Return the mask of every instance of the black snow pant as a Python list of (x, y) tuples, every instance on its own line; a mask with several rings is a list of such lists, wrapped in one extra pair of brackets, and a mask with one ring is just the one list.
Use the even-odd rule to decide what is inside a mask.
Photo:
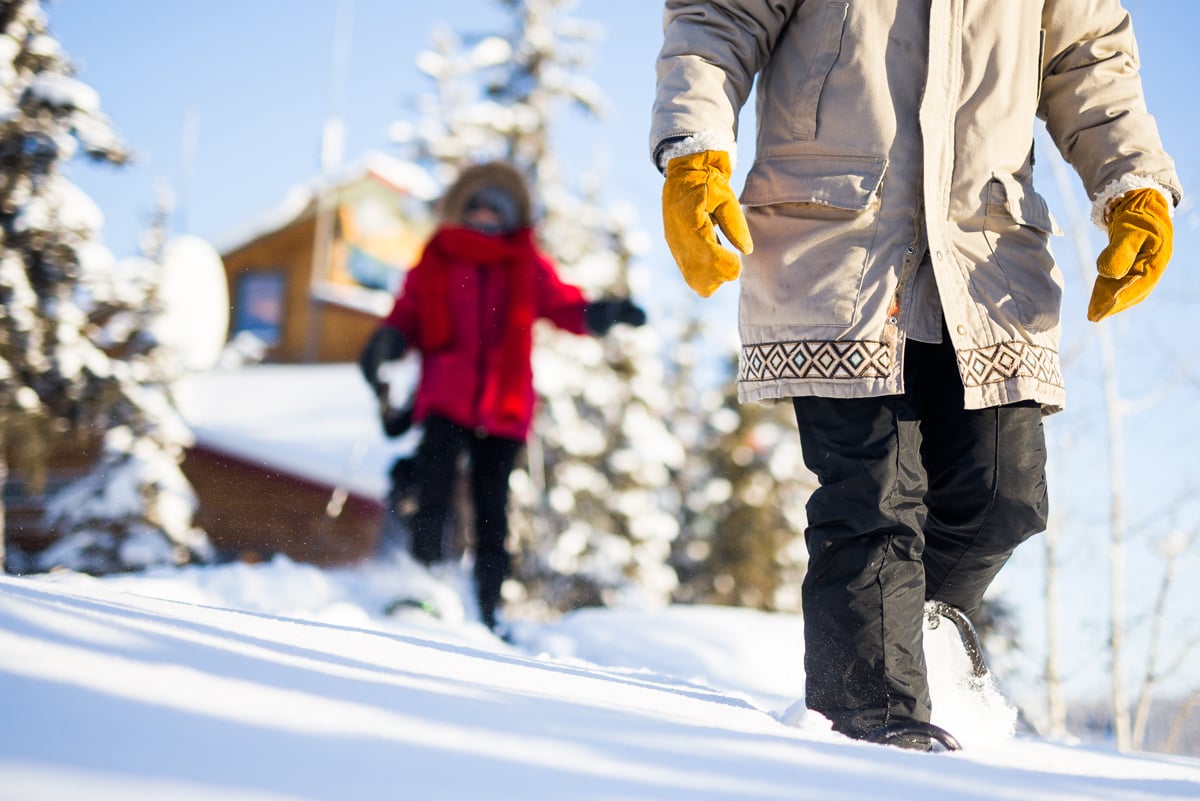
[(963, 409), (963, 388), (948, 335), (941, 344), (906, 343), (905, 394), (861, 399), (794, 398), (805, 462), (820, 481), (807, 506), (809, 563), (802, 593), (805, 647), (806, 706), (830, 718), (836, 731), (862, 739), (883, 725), (907, 721), (929, 722), (931, 707), (922, 643), (924, 602), (937, 599), (973, 615), (980, 607), (984, 592), (1019, 544), (1045, 527), (1048, 512), (1045, 472), (1046, 451), (1040, 408), (1034, 401), (977, 410)]
[(507, 551), (509, 477), (523, 442), (509, 438), (481, 435), (438, 416), (424, 420), (424, 432), (416, 456), (417, 506), (411, 520), (411, 553), (416, 560), (426, 565), (445, 560), (447, 551), (447, 528), (459, 457), (464, 451), (468, 454), (471, 495), (474, 514), (474, 579), (481, 620), (492, 629), (495, 625), (495, 614), (501, 598), (501, 588), (510, 568), (510, 557)]

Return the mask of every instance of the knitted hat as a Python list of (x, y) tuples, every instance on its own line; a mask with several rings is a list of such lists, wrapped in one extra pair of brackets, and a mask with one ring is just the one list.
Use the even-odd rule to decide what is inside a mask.
[(438, 208), (441, 221), (453, 225), (463, 225), (467, 203), (478, 193), (489, 188), (498, 188), (512, 200), (517, 212), (517, 222), (514, 228), (523, 228), (532, 226), (531, 202), (528, 190), (522, 175), (511, 165), (505, 162), (495, 161), (471, 166), (464, 169), (442, 198)]

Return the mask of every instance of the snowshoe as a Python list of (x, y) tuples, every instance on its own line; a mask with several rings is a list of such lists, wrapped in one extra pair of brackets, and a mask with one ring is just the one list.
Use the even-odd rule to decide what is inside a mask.
[(989, 671), (983, 656), (982, 648), (975, 628), (966, 614), (954, 606), (938, 601), (931, 601), (926, 604), (927, 627), (931, 630), (938, 628), (943, 621), (948, 621), (955, 626), (971, 664), (974, 676), (978, 678), (987, 677)]
[(384, 612), (389, 615), (399, 614), (406, 610), (414, 610), (422, 612), (439, 619), (443, 617), (438, 605), (431, 600), (411, 597), (402, 597), (393, 600), (384, 606)]
[(866, 738), (867, 742), (921, 751), (954, 751), (961, 750), (962, 746), (956, 738), (940, 726), (930, 723), (918, 721), (903, 721), (884, 726), (872, 733)]
[(1007, 741), (1014, 735), (1017, 711), (1000, 692), (995, 675), (988, 669), (974, 626), (962, 611), (948, 604), (932, 601), (925, 605), (923, 641), (932, 703), (932, 721), (937, 725), (954, 732), (968, 748)]
[(513, 645), (517, 644), (515, 633), (512, 626), (504, 622), (495, 622), (487, 626), (494, 636), (509, 645)]

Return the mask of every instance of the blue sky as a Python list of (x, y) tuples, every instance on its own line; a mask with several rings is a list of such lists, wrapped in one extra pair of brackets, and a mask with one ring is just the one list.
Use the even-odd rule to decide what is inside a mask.
[[(48, 6), (52, 28), (138, 157), (124, 170), (76, 164), (71, 175), (106, 213), (106, 242), (119, 255), (130, 255), (153, 207), (155, 182), (165, 179), (182, 195), (181, 231), (216, 240), (279, 203), (289, 188), (317, 175), (321, 122), (334, 111), (346, 120), (348, 160), (374, 148), (388, 150), (387, 127), (410, 114), (408, 101), (429, 89), (413, 62), (439, 21), (465, 32), (492, 30), (505, 19), (495, 0), (455, 0), (439, 3), (358, 0), (354, 5), (353, 42), (344, 98), (332, 109), (331, 64), (338, 0), (208, 0), (204, 3), (145, 0), (63, 0)], [(1149, 520), (1153, 525), (1130, 532), (1138, 549), (1173, 519), (1185, 526), (1197, 511), (1172, 500), (1181, 495), (1200, 498), (1200, 471), (1195, 466), (1200, 430), (1194, 409), (1200, 378), (1192, 352), (1194, 311), (1200, 298), (1195, 265), (1200, 223), (1195, 204), (1189, 201), (1177, 216), (1176, 257), (1152, 299), (1107, 323), (1119, 346), (1122, 396), (1134, 401), (1156, 392), (1154, 403), (1134, 407), (1125, 424), (1125, 503), (1131, 524)], [(661, 178), (648, 161), (646, 137), (662, 5), (648, 0), (580, 0), (573, 15), (600, 23), (608, 33), (595, 52), (592, 74), (610, 100), (605, 119), (585, 126), (576, 118), (564, 120), (565, 151), (583, 167), (596, 162), (609, 164), (610, 199), (634, 202), (653, 242), (662, 242), (658, 208)], [(1100, 386), (1089, 325), (1084, 318), (1087, 287), (1073, 261), (1063, 265), (1068, 282), (1064, 313), (1064, 351), (1068, 356), (1068, 411), (1047, 423), (1058, 456), (1052, 483), (1058, 510), (1071, 522), (1064, 554), (1084, 577), (1076, 597), (1102, 611), (1106, 553), (1097, 532), (1103, 528), (1108, 503)], [(1200, 6), (1195, 0), (1127, 0), (1139, 38), (1146, 96), (1186, 188), (1200, 192), (1200, 96), (1194, 87)], [(692, 301), (661, 243), (644, 259), (658, 297), (681, 303)], [(1142, 596), (1157, 574), (1153, 554), (1142, 548), (1130, 561), (1132, 592)], [(727, 287), (705, 305), (716, 326), (733, 330), (736, 293)], [(1036, 581), (1037, 548), (1027, 547), (1009, 581)], [(1064, 226), (1063, 206), (1050, 175), (1042, 168), (1038, 184)], [(187, 118), (196, 120), (194, 158), (184, 165), (181, 155)], [(1073, 258), (1069, 239), (1053, 243), (1063, 262)], [(1104, 244), (1092, 231), (1090, 261)], [(1193, 563), (1184, 580), (1200, 587)], [(1093, 640), (1105, 636), (1096, 622)]]
[[(187, 232), (214, 239), (279, 202), (288, 188), (317, 174), (321, 122), (333, 111), (346, 119), (348, 160), (373, 148), (388, 150), (387, 127), (409, 115), (410, 101), (431, 87), (413, 65), (417, 52), (428, 45), (432, 28), (442, 21), (463, 32), (493, 30), (506, 19), (494, 0), (455, 0), (449, 3), (418, 3), (389, 0), (357, 0), (354, 5), (352, 50), (341, 108), (334, 109), (331, 64), (339, 0), (167, 3), (144, 0), (105, 0), (104, 4), (66, 0), (50, 5), (52, 29), (79, 66), (82, 78), (100, 92), (104, 108), (138, 155), (137, 164), (119, 171), (78, 168), (72, 173), (106, 212), (109, 245), (119, 254), (135, 246), (136, 234), (152, 205), (155, 180), (165, 178), (182, 193)], [(610, 98), (610, 110), (603, 122), (580, 131), (578, 158), (626, 162), (616, 197), (656, 200), (661, 178), (650, 166), (645, 144), (660, 16), (655, 4), (639, 0), (606, 3), (583, 0), (574, 15), (608, 25), (608, 39), (595, 50), (594, 75)], [(196, 119), (195, 156), (190, 165), (181, 164), (185, 119)]]

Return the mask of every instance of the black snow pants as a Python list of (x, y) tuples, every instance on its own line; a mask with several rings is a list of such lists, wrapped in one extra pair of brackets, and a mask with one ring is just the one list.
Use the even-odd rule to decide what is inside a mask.
[(510, 557), (507, 551), (509, 477), (523, 442), (509, 438), (479, 435), (444, 418), (430, 417), (424, 421), (424, 431), (416, 456), (417, 508), (411, 519), (411, 553), (416, 560), (426, 565), (445, 560), (447, 551), (447, 525), (459, 457), (464, 451), (468, 454), (471, 495), (474, 514), (474, 579), (481, 620), (492, 629), (495, 625), (495, 615), (501, 596), (501, 588), (510, 568)]
[(1045, 479), (1045, 442), (1039, 405), (1029, 402), (977, 410), (964, 410), (962, 384), (948, 335), (939, 345), (907, 341), (904, 395), (856, 399), (794, 398), (805, 462), (820, 481), (807, 506), (806, 541), (810, 559), (802, 594), (805, 636), (806, 706), (827, 716), (839, 732), (861, 739), (888, 723), (929, 720), (931, 707), (922, 642), (923, 603), (938, 599), (973, 615), (980, 607), (984, 592), (1019, 544), (1045, 527), (1048, 512)]

